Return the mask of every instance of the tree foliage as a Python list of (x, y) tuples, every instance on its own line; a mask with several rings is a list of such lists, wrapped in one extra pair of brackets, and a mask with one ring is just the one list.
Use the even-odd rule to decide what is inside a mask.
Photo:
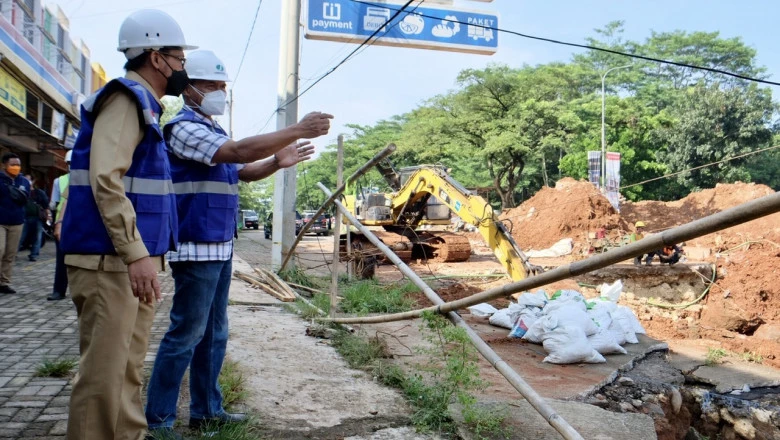
[[(590, 51), (573, 56), (570, 62), (527, 66), (491, 65), (483, 69), (465, 69), (457, 77), (455, 90), (431, 98), (409, 112), (371, 126), (351, 126), (353, 132), (345, 143), (345, 176), (356, 169), (387, 144), (394, 141), (399, 148), (392, 158), (396, 165), (443, 164), (452, 170), (451, 174), (468, 188), (492, 188), (491, 200), (505, 209), (516, 205), (524, 196), (565, 176), (581, 179), (587, 176), (587, 151), (601, 151), (602, 77), (605, 85), (605, 140), (608, 150), (621, 153), (622, 194), (631, 200), (654, 199), (667, 200), (682, 197), (690, 192), (722, 182), (751, 179), (777, 188), (780, 178), (777, 150), (749, 155), (770, 145), (776, 132), (775, 119), (777, 107), (770, 90), (744, 80), (701, 69), (637, 59), (600, 51)], [(592, 46), (761, 78), (766, 70), (757, 64), (756, 51), (738, 38), (723, 38), (716, 32), (652, 32), (643, 42), (624, 39), (622, 22), (617, 21), (597, 30), (586, 42)], [(331, 146), (316, 159), (300, 168), (306, 173), (303, 186), (299, 175), (299, 206), (316, 207), (324, 198), (314, 186), (317, 180), (335, 188), (335, 146)], [(364, 178), (364, 185), (384, 190), (384, 182), (376, 172)], [(608, 69), (627, 65), (631, 67), (612, 71), (605, 77)]]

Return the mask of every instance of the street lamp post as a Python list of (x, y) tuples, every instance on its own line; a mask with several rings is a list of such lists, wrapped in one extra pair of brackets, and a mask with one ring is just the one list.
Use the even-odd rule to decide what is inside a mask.
[(605, 79), (608, 73), (614, 70), (632, 67), (632, 64), (611, 68), (604, 73), (601, 78), (602, 111), (601, 120), (601, 148), (602, 152), (601, 157), (601, 177), (600, 175), (601, 190), (604, 191), (606, 183), (606, 152), (605, 129)]

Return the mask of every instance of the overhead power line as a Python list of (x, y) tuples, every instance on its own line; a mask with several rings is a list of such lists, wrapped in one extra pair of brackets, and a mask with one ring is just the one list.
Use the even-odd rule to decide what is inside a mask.
[(245, 59), (251, 40), (259, 14), (260, 10), (263, 0), (259, 0), (258, 3), (253, 21), (250, 30), (241, 58), (235, 77), (233, 79), (232, 88), (234, 88), (236, 83)]
[(278, 112), (288, 105), (296, 101), (320, 82), (335, 71), (352, 57), (365, 46), (383, 29), (407, 8), (412, 3), (415, 1), (420, 1), (420, 3), (425, 0), (409, 0), (390, 17), (370, 35), (356, 48), (352, 51), (332, 68), (318, 78), (310, 85), (305, 89), (294, 97), (290, 99), (276, 108), (265, 124), (260, 130), (261, 131), (267, 126), (274, 114)]
[[(707, 71), (741, 79), (748, 81), (772, 85), (780, 86), (780, 82), (776, 82), (748, 76), (720, 69), (661, 59), (637, 54), (633, 54), (586, 44), (573, 43), (549, 38), (536, 36), (500, 28), (470, 23), (457, 20), (446, 19), (448, 21), (464, 25), (477, 27), (505, 33), (525, 38), (530, 39), (568, 46), (604, 52), (622, 56), (654, 62)], [(385, 3), (377, 3), (361, 0), (351, 0), (358, 3), (390, 9), (393, 9), (393, 5), (389, 5)], [(441, 20), (441, 17), (433, 16), (418, 12), (414, 14), (423, 17)]]

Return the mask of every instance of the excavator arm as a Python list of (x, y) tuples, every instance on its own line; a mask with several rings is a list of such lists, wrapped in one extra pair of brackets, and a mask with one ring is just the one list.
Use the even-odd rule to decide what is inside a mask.
[(411, 175), (397, 192), (392, 194), (390, 207), (393, 212), (393, 218), (403, 218), (405, 210), (419, 202), (427, 200), (430, 196), (434, 196), (465, 222), (476, 226), (485, 241), (512, 279), (516, 281), (540, 273), (541, 269), (531, 264), (502, 222), (500, 222), (487, 201), (478, 195), (473, 194), (445, 172), (435, 167), (421, 167)]

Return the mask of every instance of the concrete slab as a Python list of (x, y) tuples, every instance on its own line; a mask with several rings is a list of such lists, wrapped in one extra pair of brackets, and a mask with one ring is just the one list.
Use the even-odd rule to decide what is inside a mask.
[[(344, 431), (352, 435), (364, 431), (368, 433), (382, 429), (409, 425), (409, 409), (400, 393), (380, 385), (365, 373), (349, 368), (344, 361), (326, 341), (305, 336), (306, 323), (296, 315), (285, 312), (277, 307), (260, 306), (256, 307), (230, 306), (229, 311), (231, 330), (229, 345), (229, 356), (241, 365), (249, 394), (245, 403), (251, 413), (260, 414), (263, 427), (271, 431), (271, 438), (302, 438), (304, 431), (307, 438), (341, 438)], [(358, 424), (361, 431), (352, 431)], [(329, 430), (337, 430), (326, 435)]]
[[(639, 344), (624, 344), (627, 355), (605, 355), (607, 362), (602, 364), (582, 364), (560, 365), (541, 362), (547, 355), (542, 346), (515, 339), (506, 338), (508, 330), (493, 326), (482, 320), (465, 315), (464, 319), (488, 342), (496, 353), (509, 364), (543, 397), (559, 399), (573, 399), (586, 396), (601, 387), (614, 381), (621, 372), (632, 369), (636, 361), (642, 359), (651, 352), (667, 350), (669, 345), (643, 335), (637, 335)], [(481, 374), (497, 383), (507, 384), (506, 380), (493, 367), (481, 368)], [(518, 392), (506, 385), (513, 392)]]
[(697, 369), (691, 374), (697, 379), (703, 382), (713, 384), (716, 388), (716, 392), (721, 393), (726, 393), (743, 388), (746, 384), (751, 388), (780, 386), (780, 372), (773, 368), (758, 364), (750, 363), (738, 363), (724, 362), (726, 363), (710, 366), (702, 366)]
[[(234, 278), (231, 281), (229, 299), (232, 304), (255, 305), (274, 305), (278, 306), (284, 304), (279, 300), (258, 289), (254, 288), (244, 281)], [(238, 271), (246, 273), (254, 273), (252, 267), (244, 260), (234, 254), (232, 262), (232, 268), (234, 272)]]
[[(640, 344), (627, 344), (623, 347), (629, 352), (625, 355), (607, 355), (605, 364), (582, 364), (558, 365), (541, 362), (547, 354), (541, 345), (532, 344), (521, 340), (507, 338), (508, 330), (490, 325), (486, 320), (467, 315), (462, 316), (503, 360), (509, 364), (521, 377), (543, 397), (559, 399), (574, 399), (586, 396), (601, 387), (614, 381), (621, 372), (632, 369), (636, 361), (642, 359), (651, 352), (668, 350), (667, 344), (642, 335), (638, 335)], [(420, 320), (355, 326), (371, 337), (378, 336), (384, 339), (390, 354), (403, 359), (403, 364), (412, 365), (426, 361), (425, 356), (418, 353), (415, 348), (428, 346), (424, 336), (419, 330)], [(495, 368), (480, 356), (479, 361), (481, 378), (490, 384), (485, 394), (509, 400), (519, 398), (519, 394)]]
[(670, 353), (668, 359), (671, 365), (686, 374), (691, 372), (701, 366), (706, 364), (706, 357), (709, 349), (708, 344), (712, 345), (710, 342), (699, 340), (673, 340), (668, 342), (670, 349)]
[[(595, 406), (578, 402), (554, 400), (548, 399), (547, 401), (563, 419), (567, 421), (583, 438), (591, 440), (649, 440), (657, 438), (654, 423), (649, 415), (634, 413), (617, 413), (604, 410)], [(500, 438), (512, 440), (560, 440), (562, 436), (525, 400), (513, 402), (509, 405), (508, 436)], [(507, 408), (507, 402), (482, 402), (488, 408)], [(461, 430), (459, 433), (464, 440), (477, 439), (471, 433)]]

